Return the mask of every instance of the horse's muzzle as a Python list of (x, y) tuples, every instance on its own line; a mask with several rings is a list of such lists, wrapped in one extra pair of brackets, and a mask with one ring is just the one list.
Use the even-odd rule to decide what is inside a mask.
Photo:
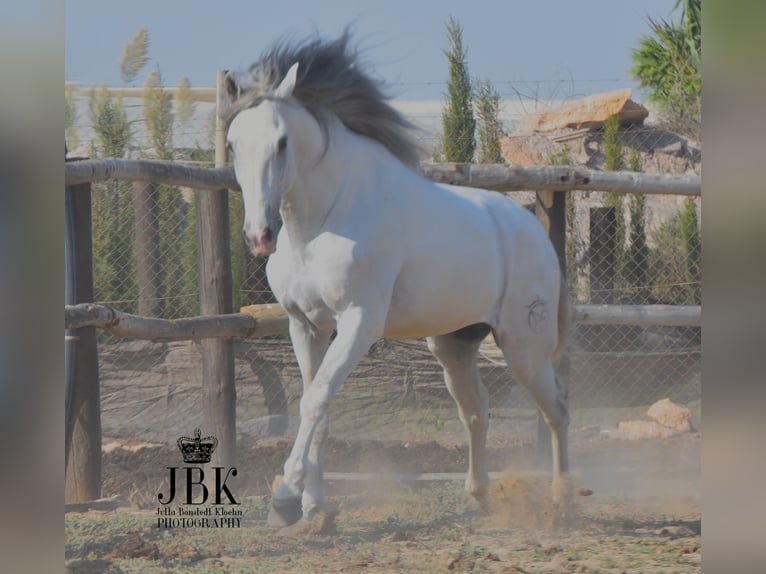
[(272, 254), (276, 249), (276, 235), (270, 227), (267, 227), (263, 232), (247, 235), (251, 251), (258, 256), (266, 256)]

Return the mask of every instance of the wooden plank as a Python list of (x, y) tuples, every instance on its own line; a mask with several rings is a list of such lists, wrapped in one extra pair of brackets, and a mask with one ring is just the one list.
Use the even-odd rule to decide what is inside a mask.
[(258, 332), (269, 333), (262, 336), (283, 335), (289, 334), (289, 324), (287, 314), (280, 304), (259, 304), (240, 308), (240, 311), (256, 319)]
[[(578, 190), (629, 193), (686, 195), (701, 196), (701, 177), (693, 174), (655, 174), (635, 172), (605, 172), (570, 166), (522, 166), (467, 164), (441, 164), (421, 163), (417, 170), (424, 176), (439, 183), (476, 187), (497, 191), (560, 191), (565, 192)], [(67, 163), (65, 169), (65, 180), (68, 185), (112, 179), (150, 181), (199, 189), (216, 190), (224, 187), (239, 191), (232, 167), (202, 168), (175, 162), (106, 158)]]
[[(67, 336), (75, 346), (73, 361), (73, 383), (67, 403), (69, 408), (66, 414), (66, 431), (69, 447), (66, 469), (65, 502), (81, 502), (100, 498), (102, 465), (100, 403), (100, 392), (96, 330), (89, 326), (83, 326), (67, 332)], [(73, 292), (70, 298), (77, 303), (94, 300), (93, 282), (91, 195), (90, 183), (86, 183), (77, 188), (67, 187), (67, 216), (72, 218), (74, 258), (73, 266), (69, 271), (74, 274), (72, 284)]]

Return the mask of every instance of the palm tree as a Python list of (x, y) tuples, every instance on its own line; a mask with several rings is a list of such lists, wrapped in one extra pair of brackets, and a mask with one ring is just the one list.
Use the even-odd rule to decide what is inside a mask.
[(649, 99), (657, 103), (667, 119), (685, 129), (695, 136), (699, 135), (701, 96), (701, 0), (677, 0), (673, 9), (682, 8), (682, 14), (680, 23), (648, 18), (649, 25), (654, 35), (642, 37), (638, 48), (632, 52), (633, 66), (631, 72), (641, 83), (643, 87), (649, 88)]

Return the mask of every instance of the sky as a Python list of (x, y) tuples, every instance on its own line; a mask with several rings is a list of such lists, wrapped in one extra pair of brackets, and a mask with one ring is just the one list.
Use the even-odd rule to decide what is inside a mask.
[(639, 88), (630, 76), (630, 52), (649, 31), (646, 18), (677, 18), (672, 11), (674, 0), (376, 0), (222, 0), (214, 3), (209, 0), (67, 0), (65, 7), (65, 79), (79, 84), (121, 86), (119, 64), (125, 43), (144, 25), (150, 32), (149, 64), (132, 85), (142, 85), (149, 71), (158, 67), (166, 85), (173, 86), (186, 74), (194, 87), (214, 86), (217, 69), (244, 70), (275, 40), (285, 37), (299, 39), (316, 32), (324, 36), (337, 36), (347, 24), (352, 24), (353, 35), (375, 75), (386, 82), (390, 96), (401, 100), (444, 99), (448, 69), (443, 50), (447, 48), (446, 23), (451, 14), (462, 26), (469, 72), (473, 78), (492, 81), (502, 98), (565, 99), (626, 87)]

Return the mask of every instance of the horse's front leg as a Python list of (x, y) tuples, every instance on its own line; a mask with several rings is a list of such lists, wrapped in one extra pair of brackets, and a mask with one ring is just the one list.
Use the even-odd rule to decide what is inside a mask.
[[(328, 429), (328, 417), (326, 414), (319, 423), (311, 441), (306, 466), (306, 475), (302, 499), (298, 497), (282, 500), (277, 503), (278, 509), (272, 508), (268, 518), (268, 523), (275, 527), (285, 526), (299, 519), (302, 514), (302, 507), (319, 507), (323, 503), (324, 495), (322, 472), (322, 452)], [(329, 347), (331, 331), (319, 331), (306, 318), (291, 315), (289, 321), (289, 334), (302, 377), (304, 395), (315, 376)]]
[[(330, 345), (310, 385), (305, 388), (300, 404), (300, 424), (297, 436), (290, 455), (285, 463), (283, 480), (273, 498), (269, 521), (271, 525), (289, 524), (300, 517), (293, 513), (297, 499), (302, 499), (301, 515), (306, 520), (311, 520), (319, 507), (315, 492), (304, 492), (303, 487), (317, 487), (308, 481), (312, 445), (315, 435), (321, 441), (322, 426), (326, 424), (326, 417), (330, 401), (348, 375), (374, 342), (382, 336), (385, 314), (380, 312), (372, 312), (369, 308), (351, 307), (339, 315), (337, 323), (337, 336)], [(321, 447), (316, 451), (321, 454)]]

